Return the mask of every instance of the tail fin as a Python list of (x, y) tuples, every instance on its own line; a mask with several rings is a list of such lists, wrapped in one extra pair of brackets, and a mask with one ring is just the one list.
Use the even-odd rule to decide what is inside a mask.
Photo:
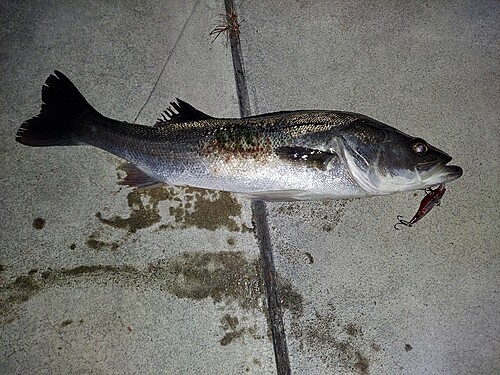
[(73, 130), (84, 120), (92, 117), (101, 116), (86, 100), (83, 96), (68, 78), (63, 74), (56, 70), (53, 75), (50, 75), (42, 88), (42, 105), (40, 114), (24, 122), (19, 129), (16, 136), (16, 140), (21, 143), (26, 145), (38, 147), (64, 145), (74, 145), (78, 143), (72, 137)]

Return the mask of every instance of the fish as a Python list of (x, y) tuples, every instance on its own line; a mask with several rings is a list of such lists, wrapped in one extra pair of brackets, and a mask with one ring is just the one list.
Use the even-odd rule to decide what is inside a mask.
[(240, 118), (222, 118), (212, 117), (180, 99), (171, 103), (154, 125), (143, 125), (111, 119), (98, 112), (63, 73), (57, 70), (46, 79), (42, 89), (42, 103), (40, 113), (22, 124), (16, 134), (17, 143), (34, 147), (87, 145), (97, 147), (125, 160), (123, 169), (127, 174), (119, 184), (142, 189), (163, 184), (186, 186), (237, 193), (249, 199), (275, 201), (357, 198), (384, 195), (427, 188), (452, 181), (460, 177), (464, 171), (458, 166), (448, 165), (452, 157), (421, 139), (408, 135), (390, 126), (362, 114), (330, 110), (300, 110), (276, 112)]

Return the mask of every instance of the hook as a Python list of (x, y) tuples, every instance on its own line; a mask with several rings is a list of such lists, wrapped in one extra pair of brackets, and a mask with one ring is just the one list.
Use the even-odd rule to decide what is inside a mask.
[(397, 230), (399, 230), (398, 225), (404, 225), (402, 226), (412, 227), (412, 224), (408, 221), (404, 220), (402, 217), (402, 215), (398, 215), (397, 218), (400, 221), (394, 225), (394, 228)]

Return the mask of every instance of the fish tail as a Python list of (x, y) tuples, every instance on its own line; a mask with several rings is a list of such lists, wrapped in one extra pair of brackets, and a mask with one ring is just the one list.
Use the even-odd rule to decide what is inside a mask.
[(91, 120), (102, 116), (99, 112), (94, 109), (69, 79), (63, 74), (56, 70), (53, 74), (48, 77), (42, 89), (42, 105), (40, 114), (24, 122), (19, 129), (16, 136), (16, 141), (29, 146), (39, 147), (76, 145), (80, 143), (72, 137), (75, 129), (80, 124), (85, 121)]

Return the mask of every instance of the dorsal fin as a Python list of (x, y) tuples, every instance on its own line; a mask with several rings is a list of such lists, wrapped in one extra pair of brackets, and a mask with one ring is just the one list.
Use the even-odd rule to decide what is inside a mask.
[(165, 126), (170, 124), (202, 120), (212, 118), (212, 117), (198, 110), (188, 103), (177, 98), (176, 99), (177, 102), (171, 102), (169, 107), (162, 113), (162, 118), (158, 119), (154, 126)]

